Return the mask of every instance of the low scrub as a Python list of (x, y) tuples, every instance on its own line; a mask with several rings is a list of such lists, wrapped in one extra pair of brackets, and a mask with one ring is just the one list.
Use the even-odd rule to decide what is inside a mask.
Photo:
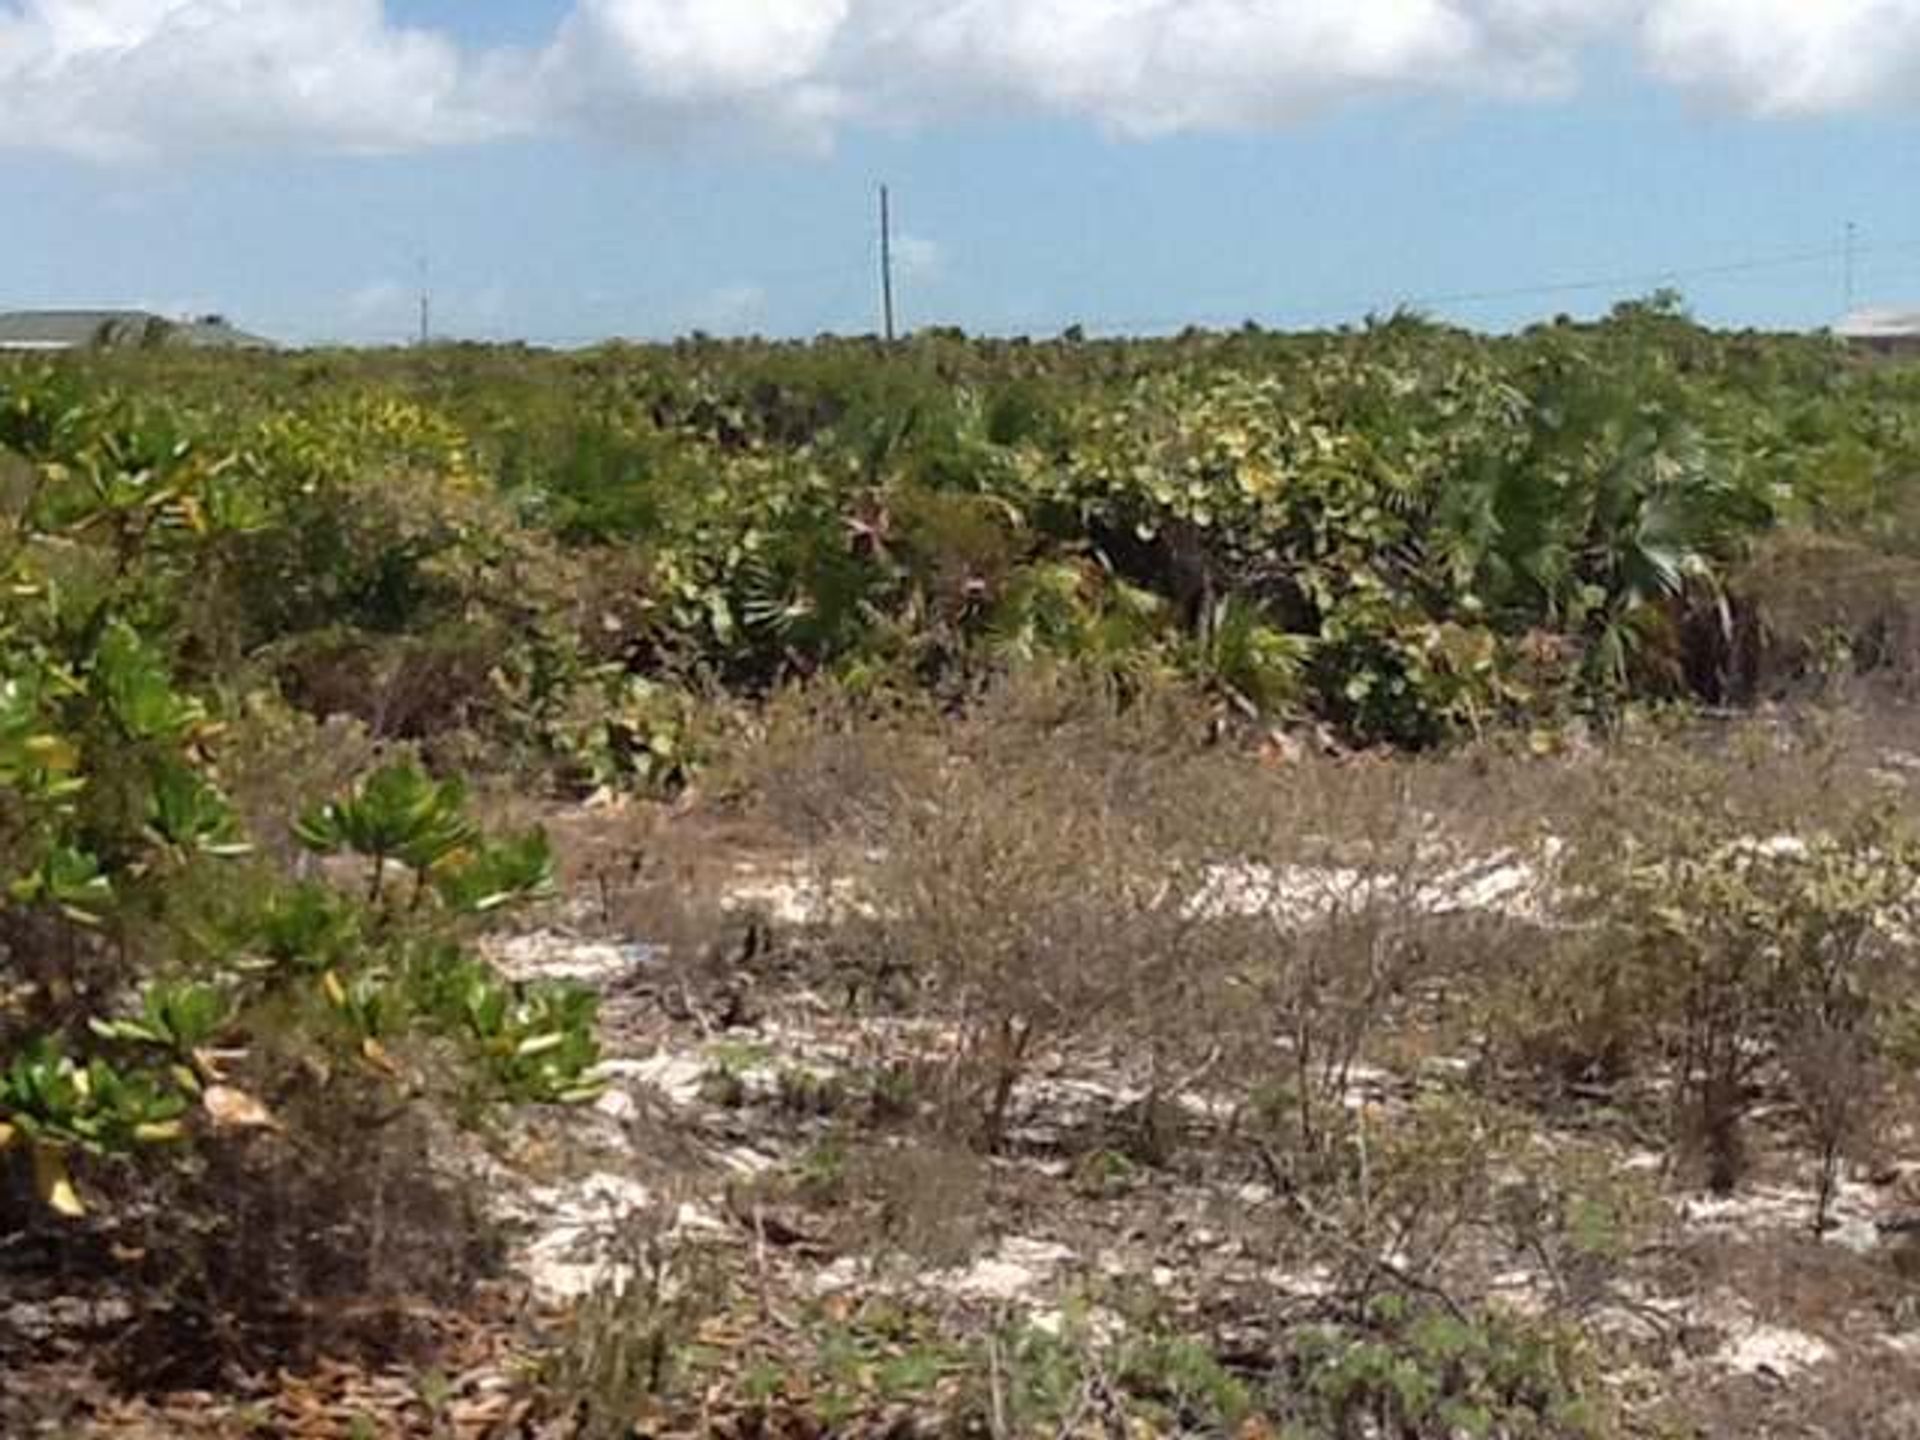
[(881, 843), (885, 858), (872, 875), (873, 920), (859, 932), (881, 962), (906, 975), (955, 1032), (950, 1062), (941, 1081), (946, 1106), (958, 1124), (989, 1150), (1006, 1142), (1019, 1086), (1034, 1067), (1064, 1046), (1106, 1038), (1144, 1007), (1172, 1002), (1177, 979), (1167, 967), (1180, 954), (1176, 936), (1192, 924), (1170, 877), (1155, 872), (1141, 827), (1093, 794), (1032, 768), (1019, 775), (951, 766), (901, 801)]
[(1724, 695), (1739, 702), (1840, 692), (1863, 679), (1899, 697), (1909, 697), (1920, 682), (1920, 563), (1910, 554), (1857, 538), (1819, 533), (1788, 532), (1765, 541), (1731, 580), (1738, 621), (1725, 631)]
[(1494, 1001), (1498, 1024), (1532, 1062), (1568, 1079), (1613, 1083), (1636, 1075), (1664, 1086), (1673, 1136), (1699, 1162), (1712, 1189), (1732, 1190), (1745, 1172), (1744, 1120), (1761, 1094), (1782, 1089), (1798, 1107), (1819, 1161), (1818, 1224), (1824, 1225), (1840, 1162), (1868, 1138), (1894, 1073), (1894, 1047), (1920, 980), (1913, 938), (1920, 905), (1920, 844), (1890, 802), (1857, 778), (1843, 783), (1816, 751), (1787, 747), (1776, 736), (1752, 735), (1716, 755), (1678, 747), (1617, 762), (1616, 779), (1565, 863), (1564, 928), (1521, 986)]

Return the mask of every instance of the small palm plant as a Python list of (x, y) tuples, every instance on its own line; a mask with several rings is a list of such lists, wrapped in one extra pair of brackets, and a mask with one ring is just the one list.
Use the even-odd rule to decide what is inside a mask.
[(180, 1061), (189, 1064), (216, 1039), (232, 1017), (232, 999), (221, 987), (197, 981), (151, 984), (143, 994), (139, 1015), (128, 1019), (92, 1019), (88, 1026), (100, 1038), (167, 1051)]
[(414, 766), (402, 763), (378, 770), (347, 798), (324, 805), (301, 819), (295, 827), (296, 836), (310, 850), (323, 855), (355, 854), (372, 862), (369, 901), (377, 902), (384, 896), (387, 867), (395, 862), (415, 874), (417, 895), (423, 890), (428, 876), (477, 844), (479, 830), (465, 813), (466, 789), (457, 779), (437, 783)]

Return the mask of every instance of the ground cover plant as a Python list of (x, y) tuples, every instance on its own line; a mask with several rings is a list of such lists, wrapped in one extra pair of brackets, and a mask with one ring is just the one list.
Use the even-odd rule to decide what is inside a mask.
[(1401, 316), (1335, 335), (1195, 334), (1157, 342), (707, 343), (562, 355), (448, 346), (404, 354), (117, 357), (0, 366), (0, 1430), (417, 1435), (876, 1434), (1533, 1437), (1910, 1434), (1920, 1383), (1916, 755), (1910, 726), (1915, 372), (1862, 366), (1824, 339), (1708, 333), (1660, 296), (1608, 318), (1487, 339)]

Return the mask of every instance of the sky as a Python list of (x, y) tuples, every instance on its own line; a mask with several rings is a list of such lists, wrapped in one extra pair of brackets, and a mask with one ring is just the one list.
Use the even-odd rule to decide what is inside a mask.
[(901, 323), (999, 333), (1150, 332), (1253, 320), (1285, 329), (1347, 323), (1403, 305), (1490, 330), (1607, 306), (1672, 284), (1713, 324), (1814, 328), (1859, 305), (1920, 306), (1920, 0), (0, 0), (0, 307), (137, 305), (170, 314), (216, 313), (286, 342), (404, 343), (426, 291), (436, 336), (577, 345), (616, 335), (860, 333), (878, 327), (876, 186), (892, 186)]

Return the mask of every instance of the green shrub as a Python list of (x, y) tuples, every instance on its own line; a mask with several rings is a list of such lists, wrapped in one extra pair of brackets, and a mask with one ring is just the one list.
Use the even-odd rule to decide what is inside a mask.
[(1596, 1375), (1575, 1342), (1542, 1327), (1487, 1311), (1459, 1313), (1397, 1297), (1375, 1300), (1360, 1324), (1306, 1331), (1295, 1343), (1288, 1364), (1288, 1383), (1277, 1402), (1284, 1433), (1311, 1440), (1367, 1433), (1395, 1434), (1414, 1440), (1451, 1440), (1457, 1436), (1523, 1436), (1546, 1440), (1595, 1440), (1612, 1433)]
[[(215, 654), (190, 602), (237, 545), (256, 537), (275, 482), (255, 454), (220, 453), (137, 406), (72, 400), (54, 386), (5, 391), (0, 435), (28, 458), (27, 502), (6, 514), (0, 572), (11, 601), (0, 624), (0, 1148), (26, 1170), (52, 1217), (111, 1236), (138, 1226), (141, 1250), (199, 1332), (177, 1334), (173, 1359), (272, 1358), (276, 1334), (310, 1303), (351, 1292), (377, 1300), (429, 1282), (423, 1270), (396, 1261), (389, 1242), (414, 1222), (443, 1225), (457, 1250), (480, 1228), (447, 1199), (447, 1178), (418, 1145), (388, 1149), (379, 1135), (410, 1112), (410, 1098), (470, 1090), (483, 1099), (567, 1101), (591, 1095), (593, 1000), (572, 988), (509, 986), (466, 949), (483, 917), (547, 893), (553, 868), (543, 836), (488, 839), (465, 812), (463, 787), (394, 762), (296, 824), (313, 849), (366, 861), (370, 882), (358, 898), (294, 878), (278, 846), (256, 853), (220, 766), (229, 690), (206, 682)], [(456, 1287), (475, 1272), (464, 1257), (440, 1277)], [(330, 1172), (362, 1160), (368, 1189)], [(414, 878), (406, 898), (386, 883), (395, 865)], [(405, 1224), (383, 1202), (404, 1194)]]

